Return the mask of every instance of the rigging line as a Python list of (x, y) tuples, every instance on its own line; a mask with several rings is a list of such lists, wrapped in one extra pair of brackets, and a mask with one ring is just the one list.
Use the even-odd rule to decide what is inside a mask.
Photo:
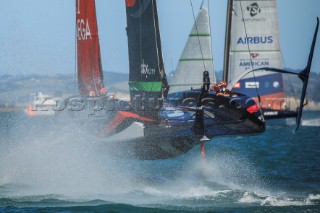
[[(255, 85), (256, 92), (258, 99), (259, 105), (261, 105), (261, 100), (258, 89), (257, 84), (256, 77), (254, 73), (254, 71), (251, 73), (253, 73)], [(240, 2), (240, 6), (242, 15), (242, 19), (243, 21), (244, 27), (246, 38), (248, 41), (248, 36), (247, 32), (246, 25), (244, 18), (243, 10), (241, 1), (238, 2)], [(250, 61), (252, 69), (254, 69), (253, 65), (253, 61), (252, 59), (250, 47), (249, 42), (247, 42), (247, 45), (249, 53)]]
[(202, 9), (204, 2), (204, 0), (202, 0), (201, 6), (200, 7), (200, 11)]
[(192, 8), (192, 12), (194, 20), (196, 30), (197, 34), (197, 37), (199, 45), (202, 58), (204, 68), (205, 72), (207, 70), (206, 68), (203, 54), (200, 40), (199, 35), (199, 34), (198, 30), (195, 16), (194, 12), (193, 3), (192, 5), (192, 0), (190, 0), (191, 8)]
[[(213, 75), (212, 83), (216, 83), (216, 80), (214, 68), (213, 52), (213, 49), (212, 44), (213, 44), (212, 40), (212, 36), (210, 36), (210, 47), (211, 51), (212, 63), (211, 61), (212, 65), (212, 69)], [(212, 35), (211, 20), (210, 15), (209, 15), (208, 14), (209, 20), (209, 25), (210, 35)], [(209, 0), (207, 1), (208, 3), (208, 13), (210, 14), (210, 5), (209, 3), (210, 1)]]
[(155, 38), (155, 42), (157, 58), (158, 62), (157, 65), (160, 75), (162, 81), (163, 79), (163, 72), (164, 66), (163, 64), (159, 64), (161, 63), (160, 61), (159, 46), (161, 46), (159, 41), (158, 38), (158, 33), (157, 29), (158, 25), (156, 18), (157, 17), (156, 10), (156, 5), (153, 4), (157, 4), (153, 1), (151, 2), (152, 6), (152, 10), (153, 22)]
[[(297, 107), (299, 106), (297, 98), (297, 95), (292, 82), (290, 75), (288, 75), (287, 78), (289, 82), (292, 93), (293, 92), (295, 103)], [(289, 102), (290, 104), (290, 101)]]
[(291, 89), (294, 95), (294, 97), (295, 103), (297, 107), (299, 106), (297, 98), (297, 96), (295, 88), (293, 85), (290, 75), (288, 75), (288, 78)]

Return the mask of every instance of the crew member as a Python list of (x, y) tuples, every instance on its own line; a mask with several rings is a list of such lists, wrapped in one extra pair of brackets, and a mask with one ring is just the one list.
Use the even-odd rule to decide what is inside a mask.
[(107, 93), (107, 89), (104, 87), (103, 86), (100, 90), (100, 94), (102, 95), (106, 95)]
[(220, 91), (220, 87), (218, 83), (216, 83), (213, 88), (214, 91), (217, 95)]
[(223, 96), (234, 96), (232, 92), (226, 88), (227, 86), (226, 81), (222, 81), (216, 86), (214, 87), (217, 87), (217, 91), (219, 92), (216, 92), (216, 95)]
[(89, 91), (89, 96), (96, 96), (96, 93), (92, 90)]

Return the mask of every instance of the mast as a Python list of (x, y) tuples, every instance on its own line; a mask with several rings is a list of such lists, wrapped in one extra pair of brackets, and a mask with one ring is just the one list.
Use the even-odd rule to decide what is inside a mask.
[[(212, 64), (211, 62), (212, 68), (212, 72), (213, 72), (211, 77), (212, 77), (211, 81), (214, 85), (216, 82), (216, 77), (214, 67), (213, 52), (212, 37), (212, 36), (210, 36), (210, 45), (212, 60)], [(208, 15), (209, 28), (210, 34), (210, 35), (212, 35), (211, 20), (210, 16)], [(208, 13), (209, 15), (210, 13), (210, 7), (209, 0), (207, 1), (208, 7)], [(200, 8), (202, 9), (203, 3), (204, 5), (204, 0), (203, 0), (202, 4)], [(210, 70), (209, 73), (210, 75)]]
[(95, 1), (93, 0), (76, 0), (76, 18), (77, 40), (77, 65), (78, 71), (78, 87), (80, 95), (99, 95), (102, 88), (104, 88), (102, 67), (100, 49), (99, 39), (98, 34), (98, 28), (96, 16)]
[(234, 0), (228, 0), (227, 10), (226, 25), (226, 30), (225, 37), (226, 35), (225, 41), (224, 58), (224, 62), (223, 75), (222, 80), (226, 81), (227, 83), (230, 79), (229, 78), (229, 60), (230, 50), (231, 32), (232, 15), (233, 1)]
[(156, 34), (156, 41), (159, 57), (159, 68), (160, 74), (162, 81), (162, 92), (163, 98), (166, 98), (169, 91), (169, 87), (165, 71), (164, 66), (162, 51), (162, 48), (160, 34), (159, 23), (157, 9), (157, 4), (155, 0), (154, 2), (154, 6), (153, 6), (155, 22)]

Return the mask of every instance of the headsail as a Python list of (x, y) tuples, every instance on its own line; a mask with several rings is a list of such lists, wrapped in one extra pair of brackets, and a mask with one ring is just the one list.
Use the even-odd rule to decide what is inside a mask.
[(103, 75), (101, 61), (99, 41), (98, 34), (98, 29), (96, 17), (95, 0), (76, 0), (76, 18), (77, 40), (77, 54), (78, 76), (78, 83), (79, 91), (80, 95), (98, 95), (104, 87), (103, 80)]
[(170, 93), (188, 90), (192, 87), (195, 88), (200, 88), (203, 83), (203, 72), (208, 70), (211, 81), (212, 82), (216, 83), (213, 65), (213, 59), (211, 47), (211, 41), (210, 26), (208, 14), (208, 10), (206, 8), (202, 8), (199, 12), (186, 44), (174, 74), (174, 78), (170, 84)]
[[(133, 103), (136, 98), (140, 98), (148, 103), (152, 98), (151, 102), (156, 102), (168, 93), (168, 86), (164, 67), (162, 53), (158, 19), (157, 11), (156, 0), (126, 0), (127, 28), (129, 59), (129, 67), (130, 71), (129, 76), (129, 82), (130, 96)], [(145, 111), (152, 110), (152, 107), (144, 104)]]
[[(229, 2), (228, 10), (231, 16), (228, 21), (229, 25), (227, 33), (229, 36), (226, 40), (226, 49), (224, 73), (224, 79), (228, 82), (246, 71), (263, 67), (269, 67), (282, 68), (282, 61), (280, 48), (277, 16), (276, 1), (274, 0), (265, 1), (261, 0), (254, 1), (246, 0), (234, 0)], [(285, 110), (285, 105), (284, 98), (285, 98), (283, 78), (282, 74), (276, 73), (252, 73), (237, 83), (233, 89), (233, 91), (245, 94), (251, 97), (257, 97), (259, 94), (261, 98), (261, 108), (276, 110)]]

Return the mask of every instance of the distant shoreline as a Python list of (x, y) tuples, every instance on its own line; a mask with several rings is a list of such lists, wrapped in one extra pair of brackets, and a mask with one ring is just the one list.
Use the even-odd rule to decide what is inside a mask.
[(17, 112), (21, 111), (21, 112), (25, 110), (26, 108), (27, 110), (27, 106), (0, 106), (0, 112)]

